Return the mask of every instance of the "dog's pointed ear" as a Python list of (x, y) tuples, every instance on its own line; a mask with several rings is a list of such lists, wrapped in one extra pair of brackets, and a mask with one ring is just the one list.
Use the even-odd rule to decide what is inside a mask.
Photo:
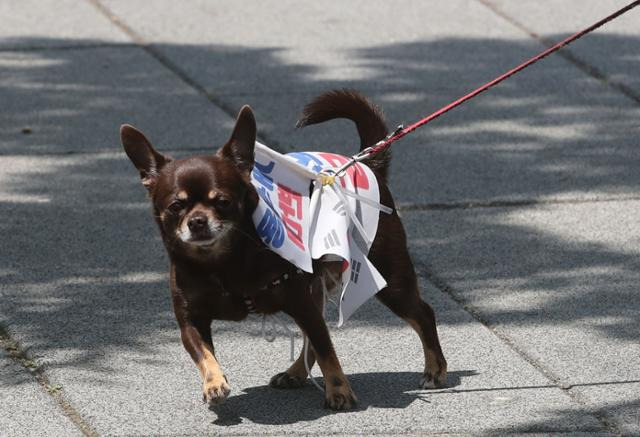
[(167, 163), (171, 161), (171, 158), (160, 153), (155, 150), (144, 134), (131, 125), (125, 124), (120, 127), (120, 133), (121, 141), (127, 155), (138, 170), (143, 184), (150, 192), (155, 184), (159, 172)]
[(218, 155), (233, 162), (240, 170), (247, 173), (251, 172), (254, 162), (254, 153), (256, 137), (256, 131), (257, 131), (255, 118), (253, 112), (249, 106), (243, 106), (238, 115), (234, 129), (228, 142), (218, 151)]

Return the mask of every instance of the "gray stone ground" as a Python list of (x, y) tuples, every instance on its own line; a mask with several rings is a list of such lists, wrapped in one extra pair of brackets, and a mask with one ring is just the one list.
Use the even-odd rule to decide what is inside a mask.
[[(361, 402), (356, 410), (339, 414), (322, 409), (322, 396), (313, 386), (285, 393), (267, 387), (270, 376), (288, 366), (288, 341), (284, 336), (269, 344), (260, 337), (260, 321), (214, 324), (214, 341), (233, 390), (226, 404), (210, 409), (201, 403), (199, 376), (181, 345), (169, 301), (166, 259), (137, 175), (119, 146), (118, 126), (125, 121), (142, 128), (160, 149), (180, 156), (211, 151), (227, 138), (236, 111), (246, 102), (255, 108), (261, 139), (281, 150), (327, 149), (351, 154), (357, 146), (355, 131), (346, 121), (296, 131), (293, 127), (303, 105), (320, 92), (337, 87), (356, 87), (384, 107), (389, 123), (412, 122), (541, 50), (545, 45), (595, 21), (628, 1), (571, 0), (559, 1), (454, 0), (446, 2), (322, 1), (269, 0), (260, 2), (139, 0), (0, 1), (0, 289), (0, 436), (8, 435), (325, 435), (640, 435), (640, 231), (638, 227), (640, 172), (640, 8), (632, 12), (394, 145), (391, 187), (401, 206), (425, 299), (434, 306), (450, 373), (446, 389), (417, 390), (422, 361), (419, 343), (413, 332), (374, 300), (366, 304), (343, 329), (331, 329), (338, 353)], [(21, 353), (39, 367), (29, 371), (15, 352)], [(63, 387), (52, 395), (41, 381)]]

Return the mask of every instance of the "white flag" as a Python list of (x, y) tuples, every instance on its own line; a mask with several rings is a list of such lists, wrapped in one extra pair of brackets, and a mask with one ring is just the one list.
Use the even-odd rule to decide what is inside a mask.
[(317, 152), (297, 152), (286, 155), (280, 154), (256, 142), (254, 168), (251, 177), (260, 197), (259, 203), (253, 217), (258, 234), (269, 248), (298, 267), (312, 273), (312, 259), (318, 259), (325, 255), (336, 255), (344, 260), (342, 278), (343, 284), (339, 312), (339, 327), (343, 324), (359, 306), (385, 286), (386, 282), (366, 257), (376, 234), (381, 209), (390, 212), (388, 208), (379, 205), (379, 189), (376, 177), (366, 165), (357, 163), (348, 168), (344, 175), (335, 179), (334, 183), (323, 186), (319, 181), (319, 174), (335, 169), (348, 162), (349, 158), (331, 153)]

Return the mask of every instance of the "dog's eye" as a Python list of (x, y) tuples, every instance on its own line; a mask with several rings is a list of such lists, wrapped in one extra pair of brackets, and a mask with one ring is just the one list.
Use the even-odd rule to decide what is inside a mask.
[(229, 210), (232, 204), (231, 200), (225, 197), (218, 196), (215, 201), (215, 208), (221, 211), (225, 211)]
[(177, 200), (170, 204), (167, 209), (172, 213), (175, 214), (179, 213), (184, 207), (184, 205), (182, 201)]

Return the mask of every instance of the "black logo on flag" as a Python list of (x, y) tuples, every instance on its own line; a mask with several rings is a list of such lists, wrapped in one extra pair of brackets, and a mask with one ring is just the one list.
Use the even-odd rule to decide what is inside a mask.
[(343, 202), (339, 202), (333, 207), (333, 211), (337, 213), (339, 215), (344, 217), (347, 213), (344, 205)]
[(337, 234), (335, 229), (332, 230), (332, 231), (327, 234), (324, 238), (325, 248), (327, 249), (340, 245), (340, 241)]
[(359, 262), (352, 258), (351, 263), (351, 274), (350, 278), (351, 282), (356, 283), (358, 282), (358, 279), (361, 266), (361, 262)]

